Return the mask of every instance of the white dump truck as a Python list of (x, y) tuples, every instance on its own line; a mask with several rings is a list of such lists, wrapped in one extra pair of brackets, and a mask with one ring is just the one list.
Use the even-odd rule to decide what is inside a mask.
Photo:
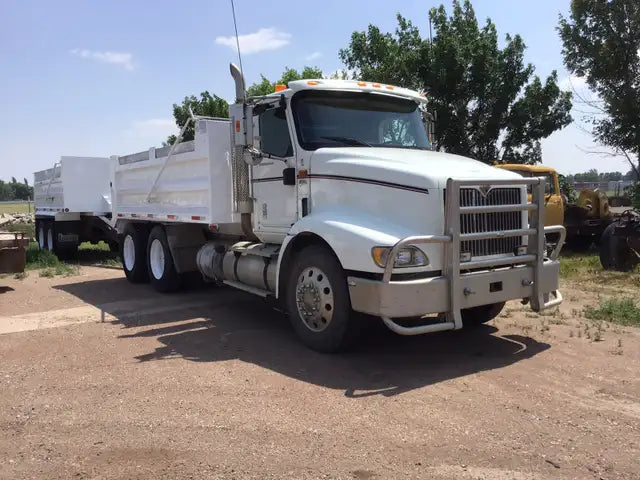
[[(463, 324), (486, 322), (498, 314), (507, 300), (522, 299), (536, 311), (559, 304), (563, 300), (558, 290), (559, 264), (557, 258), (564, 234), (563, 226), (544, 227), (544, 178), (526, 178), (464, 157), (433, 151), (426, 126), (425, 97), (415, 91), (378, 83), (322, 79), (294, 81), (261, 98), (246, 98), (242, 72), (231, 64), (238, 99), (230, 108), (230, 119), (193, 117), (196, 139), (129, 155), (112, 157), (112, 221), (119, 234), (124, 271), (131, 282), (149, 281), (158, 291), (167, 292), (179, 288), (184, 275), (197, 270), (208, 280), (278, 300), (288, 313), (295, 331), (306, 345), (320, 351), (334, 351), (347, 347), (368, 317), (354, 312), (380, 317), (393, 332), (410, 335), (463, 328)], [(560, 233), (561, 239), (553, 251), (546, 250), (545, 233)], [(527, 200), (527, 185), (534, 192), (531, 204)]]
[(51, 169), (34, 172), (35, 235), (40, 248), (48, 249), (61, 256), (71, 256), (77, 249), (79, 244), (86, 241), (96, 243), (102, 240), (106, 241), (113, 249), (117, 249), (117, 233), (112, 224), (111, 193), (110, 183), (111, 177), (111, 160), (107, 157), (91, 157), (63, 156)]

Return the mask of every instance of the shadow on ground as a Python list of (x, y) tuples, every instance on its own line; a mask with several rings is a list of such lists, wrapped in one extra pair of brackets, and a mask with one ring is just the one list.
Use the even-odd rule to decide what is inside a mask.
[(548, 344), (520, 335), (499, 336), (496, 327), (484, 326), (467, 330), (412, 337), (394, 335), (375, 320), (359, 340), (353, 352), (334, 355), (319, 354), (304, 347), (295, 337), (286, 317), (262, 300), (242, 292), (225, 288), (202, 288), (189, 292), (167, 295), (157, 293), (148, 285), (131, 285), (123, 278), (69, 284), (56, 287), (102, 309), (116, 318), (113, 323), (121, 325), (123, 330), (119, 338), (155, 337), (160, 345), (151, 351), (136, 356), (137, 361), (144, 362), (180, 358), (196, 362), (212, 362), (239, 359), (304, 382), (344, 391), (346, 396), (354, 398), (380, 394), (390, 396), (479, 372), (504, 367), (531, 357), (549, 348)]

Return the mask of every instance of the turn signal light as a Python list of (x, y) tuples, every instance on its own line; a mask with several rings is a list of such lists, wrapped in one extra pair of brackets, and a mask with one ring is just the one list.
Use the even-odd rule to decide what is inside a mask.
[(276, 84), (275, 87), (275, 92), (279, 92), (284, 90), (288, 87), (286, 85), (282, 84)]

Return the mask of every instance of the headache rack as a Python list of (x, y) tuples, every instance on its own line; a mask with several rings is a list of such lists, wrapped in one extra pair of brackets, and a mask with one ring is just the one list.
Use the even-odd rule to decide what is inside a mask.
[[(445, 226), (443, 235), (430, 235), (406, 237), (395, 244), (387, 258), (394, 259), (401, 247), (430, 243), (444, 243), (443, 275), (447, 277), (449, 288), (449, 309), (442, 322), (414, 327), (401, 326), (388, 317), (382, 317), (385, 324), (398, 334), (411, 335), (462, 328), (461, 307), (461, 298), (465, 293), (460, 290), (464, 276), (474, 275), (476, 271), (520, 265), (533, 266), (532, 294), (529, 298), (532, 310), (538, 311), (558, 305), (563, 301), (560, 292), (544, 292), (539, 288), (545, 256), (552, 261), (556, 259), (564, 242), (566, 234), (564, 227), (560, 225), (544, 227), (545, 177), (491, 180), (466, 180), (448, 179), (445, 192)], [(547, 257), (546, 252), (545, 235), (559, 232), (560, 238), (554, 249)], [(521, 200), (521, 186), (532, 185), (532, 203)], [(382, 282), (390, 283), (395, 262), (389, 261), (385, 267)], [(517, 255), (514, 248), (526, 243), (526, 253)], [(461, 254), (468, 251), (472, 253), (470, 261), (461, 262)], [(522, 212), (528, 212), (529, 225), (523, 225)]]

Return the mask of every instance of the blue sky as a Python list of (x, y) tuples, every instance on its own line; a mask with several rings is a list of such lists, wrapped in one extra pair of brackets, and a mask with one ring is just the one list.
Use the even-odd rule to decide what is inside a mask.
[[(234, 34), (229, 0), (190, 1), (88, 1), (0, 0), (0, 178), (32, 178), (32, 171), (49, 167), (62, 155), (87, 155), (106, 156), (144, 150), (160, 143), (174, 130), (170, 106), (187, 95), (207, 90), (231, 100), (234, 86), (228, 72), (228, 62), (238, 60), (229, 38)], [(397, 11), (413, 21), (425, 36), (428, 32), (427, 10), (441, 2), (412, 0), (403, 2), (331, 0), (316, 2), (276, 2), (236, 0), (239, 33), (242, 37), (243, 61), (248, 84), (258, 80), (261, 73), (274, 80), (285, 67), (319, 66), (326, 74), (341, 68), (337, 50), (347, 45), (352, 32), (373, 23), (390, 32), (395, 28)], [(474, 6), (481, 23), (488, 16), (494, 21), (502, 38), (507, 33), (520, 33), (528, 46), (526, 56), (542, 77), (555, 68), (568, 89), (568, 76), (561, 62), (561, 45), (555, 30), (559, 12), (568, 10), (569, 0), (474, 0)], [(601, 170), (628, 170), (622, 161), (601, 158), (579, 150), (592, 147), (589, 136), (573, 125), (547, 139), (543, 145), (543, 162), (567, 173), (593, 168)]]

